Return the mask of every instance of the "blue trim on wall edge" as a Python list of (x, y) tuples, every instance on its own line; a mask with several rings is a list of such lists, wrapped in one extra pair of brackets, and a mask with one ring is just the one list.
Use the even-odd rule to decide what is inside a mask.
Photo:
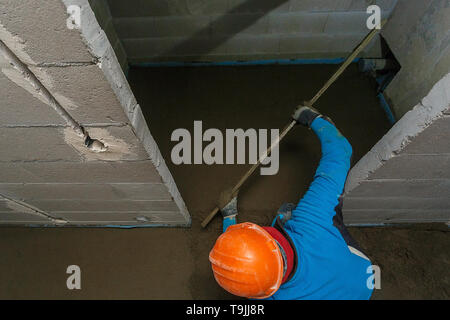
[[(240, 61), (207, 62), (157, 62), (135, 63), (130, 63), (129, 66), (132, 67), (188, 67), (215, 66), (246, 66), (269, 65), (302, 65), (325, 64), (339, 64), (344, 62), (346, 58), (331, 58), (329, 59), (276, 59), (262, 60)], [(354, 58), (353, 63), (359, 62), (360, 58)]]
[(163, 224), (156, 224), (134, 225), (60, 225), (38, 224), (31, 224), (25, 225), (25, 227), (36, 228), (111, 228), (122, 229), (145, 228), (162, 228), (160, 227), (169, 228), (190, 228), (192, 223), (186, 223), (184, 224), (175, 225)]
[(379, 93), (377, 96), (377, 97), (379, 100), (381, 106), (385, 112), (388, 119), (391, 125), (394, 125), (396, 121), (395, 117), (391, 110), (390, 106), (384, 96), (383, 93)]

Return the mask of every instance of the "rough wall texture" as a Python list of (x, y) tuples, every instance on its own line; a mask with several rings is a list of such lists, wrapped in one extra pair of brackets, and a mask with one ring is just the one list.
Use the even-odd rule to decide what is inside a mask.
[(385, 92), (398, 119), (411, 109), (429, 92), (433, 85), (448, 73), (450, 69), (450, 2), (446, 0), (399, 0), (390, 20), (382, 32), (389, 46), (402, 66), (400, 71)]
[[(63, 1), (57, 0), (39, 1), (0, 0), (0, 38), (28, 67), (64, 108), (96, 138), (109, 145), (106, 153), (95, 153), (86, 148), (83, 143), (42, 97), (40, 91), (32, 87), (25, 77), (8, 64), (6, 59), (0, 58), (0, 151), (0, 224), (73, 225), (188, 225), (190, 221), (189, 215), (173, 180), (162, 159), (123, 74), (117, 58), (104, 33), (100, 28), (87, 1)], [(81, 7), (81, 30), (69, 30), (66, 24), (66, 7), (73, 4)]]
[(450, 221), (450, 145), (448, 140), (450, 127), (449, 109), (450, 101), (450, 54), (449, 50), (450, 36), (450, 2), (443, 0), (418, 1), (412, 0), (400, 0), (383, 34), (403, 68), (385, 91), (399, 120), (394, 126), (350, 172), (346, 188), (347, 195), (344, 209), (348, 223), (369, 223)]
[(117, 35), (116, 31), (114, 27), (112, 16), (110, 12), (109, 7), (106, 0), (88, 0), (92, 10), (93, 11), (100, 26), (104, 31), (116, 55), (118, 61), (121, 67), (126, 75), (128, 71), (128, 62), (126, 54), (124, 49), (122, 43)]
[[(346, 56), (367, 33), (366, 21), (368, 17), (366, 10), (369, 5), (377, 4), (381, 7), (383, 16), (387, 17), (392, 12), (397, 0), (235, 0), (160, 0), (146, 1), (134, 0), (130, 1), (108, 0), (115, 28), (131, 63), (158, 61), (209, 61), (302, 58), (333, 58)], [(362, 55), (366, 57), (380, 57), (382, 53), (379, 37), (373, 43)]]
[(450, 144), (448, 140), (450, 129), (450, 73), (434, 85), (427, 96), (401, 119), (394, 126), (372, 149), (369, 153), (360, 160), (350, 172), (346, 187), (346, 197), (344, 203), (344, 211), (347, 223), (382, 223), (405, 222), (450, 222)]

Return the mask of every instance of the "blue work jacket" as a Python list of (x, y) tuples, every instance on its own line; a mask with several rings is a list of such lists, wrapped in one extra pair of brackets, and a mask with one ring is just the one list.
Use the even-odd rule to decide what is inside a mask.
[[(334, 125), (322, 118), (316, 118), (311, 125), (311, 129), (315, 132), (321, 142), (322, 156), (313, 181), (306, 193), (288, 218), (278, 215), (275, 219), (273, 225), (287, 238), (294, 250), (294, 268), (289, 278), (270, 299), (308, 299), (313, 300), (358, 299), (369, 300), (373, 291), (371, 262), (348, 232), (344, 225), (342, 215), (342, 195), (348, 172), (350, 168), (350, 160), (352, 153), (352, 147), (344, 136), (338, 131)], [(235, 219), (224, 219), (224, 231), (231, 224), (237, 223)]]

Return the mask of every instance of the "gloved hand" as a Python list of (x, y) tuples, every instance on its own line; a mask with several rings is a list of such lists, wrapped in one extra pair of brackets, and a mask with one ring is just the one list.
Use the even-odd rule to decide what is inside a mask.
[(292, 211), (296, 209), (297, 205), (296, 205), (292, 203), (283, 203), (279, 209), (278, 208), (277, 215), (281, 217), (281, 221), (283, 224), (290, 220), (292, 216)]
[(321, 114), (320, 113), (320, 112), (315, 109), (311, 107), (305, 106), (298, 106), (294, 112), (292, 116), (293, 120), (295, 120), (300, 124), (307, 127), (310, 127), (312, 123), (317, 117), (321, 117), (322, 118), (330, 123), (335, 126), (334, 122), (328, 117)]
[(237, 215), (237, 195), (233, 197), (232, 191), (231, 189), (227, 189), (221, 193), (217, 204), (223, 217), (229, 217)]
[(321, 116), (321, 114), (315, 109), (311, 107), (305, 106), (298, 106), (294, 112), (292, 116), (293, 120), (295, 120), (300, 124), (306, 127), (310, 127), (312, 123), (317, 117)]

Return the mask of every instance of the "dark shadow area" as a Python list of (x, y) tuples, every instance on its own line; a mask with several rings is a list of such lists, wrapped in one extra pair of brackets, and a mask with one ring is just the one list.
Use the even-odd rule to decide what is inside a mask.
[(367, 76), (373, 78), (377, 85), (376, 94), (380, 100), (380, 103), (391, 123), (393, 124), (400, 118), (395, 113), (392, 102), (389, 98), (384, 95), (385, 90), (396, 76), (401, 69), (401, 65), (388, 45), (388, 44), (382, 35), (380, 35), (380, 39), (382, 48), (382, 59), (362, 59), (359, 61), (360, 71), (364, 73)]
[[(130, 84), (148, 122), (151, 131), (190, 211), (193, 216), (203, 218), (212, 209), (222, 189), (233, 186), (248, 169), (250, 165), (174, 165), (171, 161), (171, 152), (176, 143), (171, 141), (171, 134), (177, 128), (187, 128), (193, 136), (194, 120), (202, 120), (204, 131), (209, 128), (218, 128), (225, 135), (225, 129), (282, 129), (289, 121), (294, 108), (304, 100), (310, 99), (336, 69), (335, 65), (305, 65), (275, 66), (237, 67), (131, 68), (129, 76)], [(281, 142), (279, 173), (272, 176), (260, 176), (258, 170), (243, 187), (240, 194), (239, 205), (242, 219), (254, 219), (268, 223), (282, 202), (297, 202), (310, 184), (321, 155), (320, 144), (312, 131), (298, 126)], [(390, 125), (375, 96), (376, 82), (360, 73), (354, 63), (317, 103), (315, 107), (334, 121), (339, 129), (349, 140), (354, 150), (353, 165), (389, 130)]]
[[(258, 20), (274, 9), (287, 2), (289, 0), (267, 0), (263, 1), (259, 0), (249, 0), (235, 7), (203, 29), (197, 32), (187, 40), (186, 40), (160, 55), (162, 57), (170, 57), (182, 53), (191, 52), (193, 48), (202, 48), (190, 57), (192, 61), (197, 61), (204, 55), (210, 52), (224, 43), (238, 33), (254, 24)], [(198, 39), (202, 37), (209, 36), (210, 30), (214, 29), (217, 27), (228, 31), (220, 37), (209, 37), (208, 42), (202, 42), (201, 46), (198, 45)], [(236, 22), (236, 20), (230, 20), (228, 16), (232, 14), (245, 14), (245, 15), (240, 16), (244, 18)], [(247, 13), (258, 11), (257, 14), (246, 14)]]
[[(201, 61), (201, 57), (211, 52), (216, 48), (255, 23), (273, 10), (288, 2), (288, 0), (249, 0), (229, 9), (217, 10), (208, 11), (208, 6), (223, 6), (219, 3), (212, 4), (205, 2), (194, 3), (190, 5), (183, 1), (178, 2), (137, 0), (127, 1), (127, 6), (124, 6), (122, 0), (108, 0), (108, 4), (113, 18), (154, 18), (176, 16), (203, 16), (195, 12), (204, 10), (203, 17), (212, 16), (214, 20), (210, 22), (202, 28), (181, 42), (174, 44), (174, 46), (157, 54), (150, 59), (153, 61), (162, 61), (181, 55), (188, 57), (190, 61)], [(137, 46), (141, 45), (138, 40), (135, 45)], [(190, 9), (191, 5), (197, 9)], [(222, 12), (220, 15), (214, 12)]]

